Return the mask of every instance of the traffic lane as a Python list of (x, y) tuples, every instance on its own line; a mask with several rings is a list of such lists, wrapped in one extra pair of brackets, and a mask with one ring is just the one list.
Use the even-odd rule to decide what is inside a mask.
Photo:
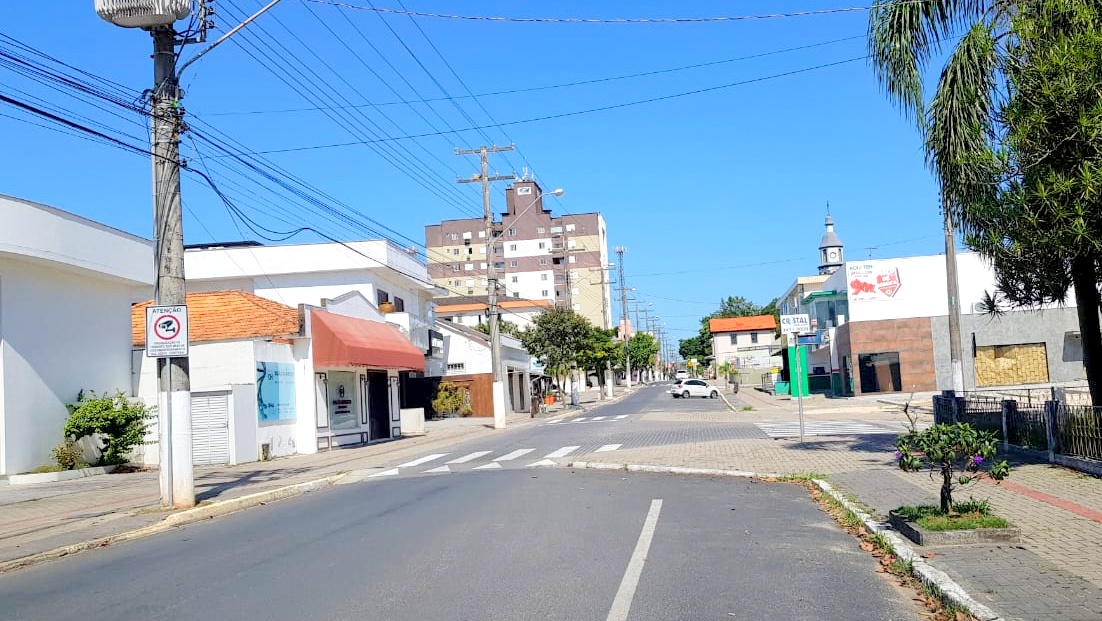
[(515, 472), (420, 478), (350, 485), (270, 505), (149, 538), (91, 552), (0, 577), (0, 599), (3, 619), (56, 620), (99, 618), (132, 619), (505, 619), (603, 619), (645, 513), (632, 494), (613, 493), (626, 486), (577, 477), (566, 471)]
[(667, 496), (630, 615), (631, 621), (668, 621), (672, 619), (729, 619), (786, 621), (844, 619), (848, 621), (912, 621), (924, 618), (906, 593), (877, 571), (878, 563), (858, 547), (858, 541), (841, 530), (836, 523), (813, 504), (802, 486), (744, 481), (719, 485), (712, 478), (686, 477)]
[[(800, 487), (722, 479), (559, 470), (461, 474), (350, 485), (226, 517), (156, 537), (96, 551), (0, 577), (0, 594), (5, 618), (18, 619), (312, 619), (605, 619), (626, 598), (630, 611), (624, 619), (906, 619), (906, 604), (877, 578), (872, 559), (855, 555), (856, 543), (817, 510)], [(654, 501), (662, 500), (649, 551), (636, 552)], [(635, 558), (642, 557), (637, 588), (621, 593)]]

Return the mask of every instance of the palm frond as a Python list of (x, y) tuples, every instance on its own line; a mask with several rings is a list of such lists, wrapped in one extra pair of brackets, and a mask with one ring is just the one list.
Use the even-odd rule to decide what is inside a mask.
[(925, 123), (922, 73), (933, 56), (938, 53), (943, 43), (953, 36), (954, 30), (979, 19), (988, 3), (983, 0), (877, 0), (870, 11), (868, 37), (869, 55), (877, 77), (890, 99), (921, 127)]

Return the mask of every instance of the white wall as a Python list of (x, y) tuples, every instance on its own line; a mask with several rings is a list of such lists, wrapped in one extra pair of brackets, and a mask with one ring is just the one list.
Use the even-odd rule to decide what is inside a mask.
[(457, 333), (444, 327), (442, 331), (445, 342), (445, 365), (464, 363), (464, 368), (460, 370), (449, 371), (445, 366), (445, 375), (458, 375), (492, 373), (490, 349), (487, 345), (473, 341), (469, 337)]
[[(519, 293), (519, 297), (533, 300), (544, 299), (553, 301), (555, 289), (554, 272), (550, 270), (509, 273), (504, 280), (506, 290), (511, 298), (514, 292)], [(543, 290), (547, 290), (547, 295), (543, 295)], [(516, 283), (512, 282), (514, 278), (518, 279)], [(546, 275), (546, 280), (542, 279)]]
[[(0, 395), (2, 402), (0, 474), (20, 473), (51, 462), (50, 450), (61, 441), (63, 425), (69, 415), (64, 405), (75, 400), (79, 391), (85, 389), (100, 392), (129, 391), (131, 338), (130, 302), (145, 295), (144, 287), (129, 282), (97, 278), (92, 273), (66, 272), (45, 265), (16, 260), (0, 255)], [(148, 252), (142, 259), (152, 263)]]
[[(925, 256), (846, 262), (845, 275), (840, 277), (841, 269), (828, 283), (835, 284), (844, 276), (848, 292), (850, 321), (866, 321), (920, 317), (943, 316), (948, 314), (945, 261), (944, 255)], [(980, 314), (974, 306), (982, 300), (985, 291), (995, 293), (995, 275), (988, 262), (974, 252), (957, 254), (958, 281), (962, 314)], [(854, 280), (858, 279), (876, 286), (877, 276), (890, 280), (898, 272), (898, 289), (893, 296), (878, 289), (871, 292), (855, 292)], [(1074, 306), (1073, 296), (1067, 305)], [(1056, 308), (1055, 304), (1045, 308)]]
[[(521, 257), (542, 256), (551, 257), (552, 240), (549, 236), (548, 238), (543, 238), (522, 240), (516, 239), (505, 239), (503, 251), (505, 259)], [(545, 246), (541, 249), (538, 245), (542, 243)], [(511, 250), (512, 246), (516, 246), (516, 250)]]
[[(296, 418), (294, 422), (280, 423), (258, 422), (255, 407), (253, 413), (253, 421), (257, 427), (257, 451), (260, 444), (270, 443), (273, 457), (277, 457), (297, 453), (316, 453), (315, 400), (314, 372), (309, 341), (305, 339), (298, 339), (293, 345), (260, 341), (254, 342), (256, 361), (287, 363), (295, 365)], [(255, 393), (256, 373), (253, 381)]]

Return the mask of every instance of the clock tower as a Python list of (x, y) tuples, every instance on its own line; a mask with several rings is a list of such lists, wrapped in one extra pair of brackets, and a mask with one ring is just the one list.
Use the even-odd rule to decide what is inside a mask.
[(820, 264), (818, 269), (820, 274), (832, 274), (838, 270), (844, 264), (843, 247), (843, 243), (834, 230), (834, 222), (831, 215), (828, 213), (825, 220), (825, 232), (823, 236), (819, 247), (820, 253)]

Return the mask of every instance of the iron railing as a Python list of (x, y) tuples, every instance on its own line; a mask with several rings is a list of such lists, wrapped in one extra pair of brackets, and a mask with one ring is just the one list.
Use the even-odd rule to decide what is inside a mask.
[(1074, 406), (1062, 405), (1055, 409), (1053, 420), (1053, 436), (1055, 453), (1095, 460), (1102, 460), (1102, 409), (1088, 406)]

